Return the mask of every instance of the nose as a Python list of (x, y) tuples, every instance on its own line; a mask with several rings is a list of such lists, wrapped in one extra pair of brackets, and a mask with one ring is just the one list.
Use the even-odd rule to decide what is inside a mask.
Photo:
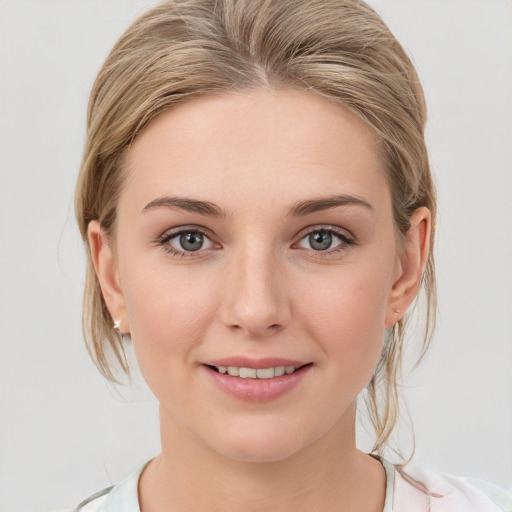
[(237, 330), (253, 338), (262, 338), (283, 330), (289, 323), (291, 316), (291, 307), (288, 299), (286, 278), (283, 266), (278, 257), (270, 252), (242, 251), (229, 262), (229, 271), (223, 284), (223, 299), (221, 308), (221, 317), (224, 324), (232, 330)]

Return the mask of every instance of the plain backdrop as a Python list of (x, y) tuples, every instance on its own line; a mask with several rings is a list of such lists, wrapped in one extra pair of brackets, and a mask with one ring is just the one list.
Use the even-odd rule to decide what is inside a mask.
[[(88, 495), (120, 479), (159, 450), (157, 406), (139, 379), (131, 388), (116, 390), (105, 383), (89, 360), (82, 340), (80, 323), (84, 260), (83, 250), (74, 221), (72, 197), (83, 145), (86, 105), (93, 79), (113, 43), (127, 26), (151, 2), (136, 0), (0, 0), (0, 495), (0, 512), (54, 511), (69, 508)], [(508, 0), (374, 0), (370, 3), (380, 12), (411, 55), (422, 78), (429, 106), (428, 144), (439, 190), (440, 218), (437, 249), (439, 284), (439, 323), (432, 350), (422, 367), (408, 379), (405, 390), (416, 435), (416, 463), (443, 471), (512, 483), (512, 2)], [(406, 426), (400, 429), (406, 446), (411, 439)]]

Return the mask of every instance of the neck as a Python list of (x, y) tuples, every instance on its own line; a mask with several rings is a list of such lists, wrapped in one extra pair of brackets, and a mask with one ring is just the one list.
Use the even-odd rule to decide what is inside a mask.
[(211, 449), (193, 435), (161, 412), (162, 442), (162, 453), (151, 462), (143, 473), (139, 485), (139, 497), (142, 512), (205, 510), (212, 512), (240, 511), (259, 512), (272, 508), (284, 512), (338, 511), (363, 510), (370, 512), (382, 512), (385, 490), (385, 474), (379, 462), (358, 450), (355, 443), (355, 406), (344, 422), (334, 426), (327, 435), (288, 457), (270, 461), (242, 461), (227, 457)]

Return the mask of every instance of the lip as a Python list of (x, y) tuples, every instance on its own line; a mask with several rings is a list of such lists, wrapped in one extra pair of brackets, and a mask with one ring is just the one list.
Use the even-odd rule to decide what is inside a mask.
[[(234, 357), (226, 358), (209, 361), (201, 365), (204, 371), (218, 389), (230, 396), (246, 402), (268, 402), (279, 398), (295, 389), (304, 379), (314, 364), (289, 359), (275, 358), (252, 359), (245, 357)], [(293, 373), (267, 379), (242, 378), (216, 372), (210, 366), (234, 366), (260, 369), (278, 366), (293, 366), (300, 367)]]
[(262, 369), (279, 366), (291, 366), (300, 367), (308, 364), (308, 362), (274, 357), (258, 358), (249, 358), (245, 356), (233, 356), (225, 358), (212, 360), (204, 362), (203, 364), (213, 366), (227, 366), (242, 367), (258, 369)]

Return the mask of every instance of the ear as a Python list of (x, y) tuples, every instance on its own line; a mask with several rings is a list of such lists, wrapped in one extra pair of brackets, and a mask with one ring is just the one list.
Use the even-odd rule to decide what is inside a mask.
[(421, 285), (423, 272), (425, 268), (430, 249), (431, 215), (427, 207), (419, 207), (410, 218), (411, 225), (405, 236), (404, 246), (399, 256), (399, 269), (398, 276), (394, 283), (389, 297), (386, 315), (386, 328), (391, 327), (403, 317), (405, 312), (414, 299)]
[(126, 304), (123, 292), (120, 284), (118, 271), (117, 262), (110, 243), (106, 234), (98, 221), (94, 220), (89, 223), (88, 228), (88, 238), (93, 265), (101, 288), (103, 297), (109, 311), (112, 316), (114, 326), (114, 321), (119, 322), (118, 329), (123, 333), (129, 333), (130, 329), (127, 314)]

